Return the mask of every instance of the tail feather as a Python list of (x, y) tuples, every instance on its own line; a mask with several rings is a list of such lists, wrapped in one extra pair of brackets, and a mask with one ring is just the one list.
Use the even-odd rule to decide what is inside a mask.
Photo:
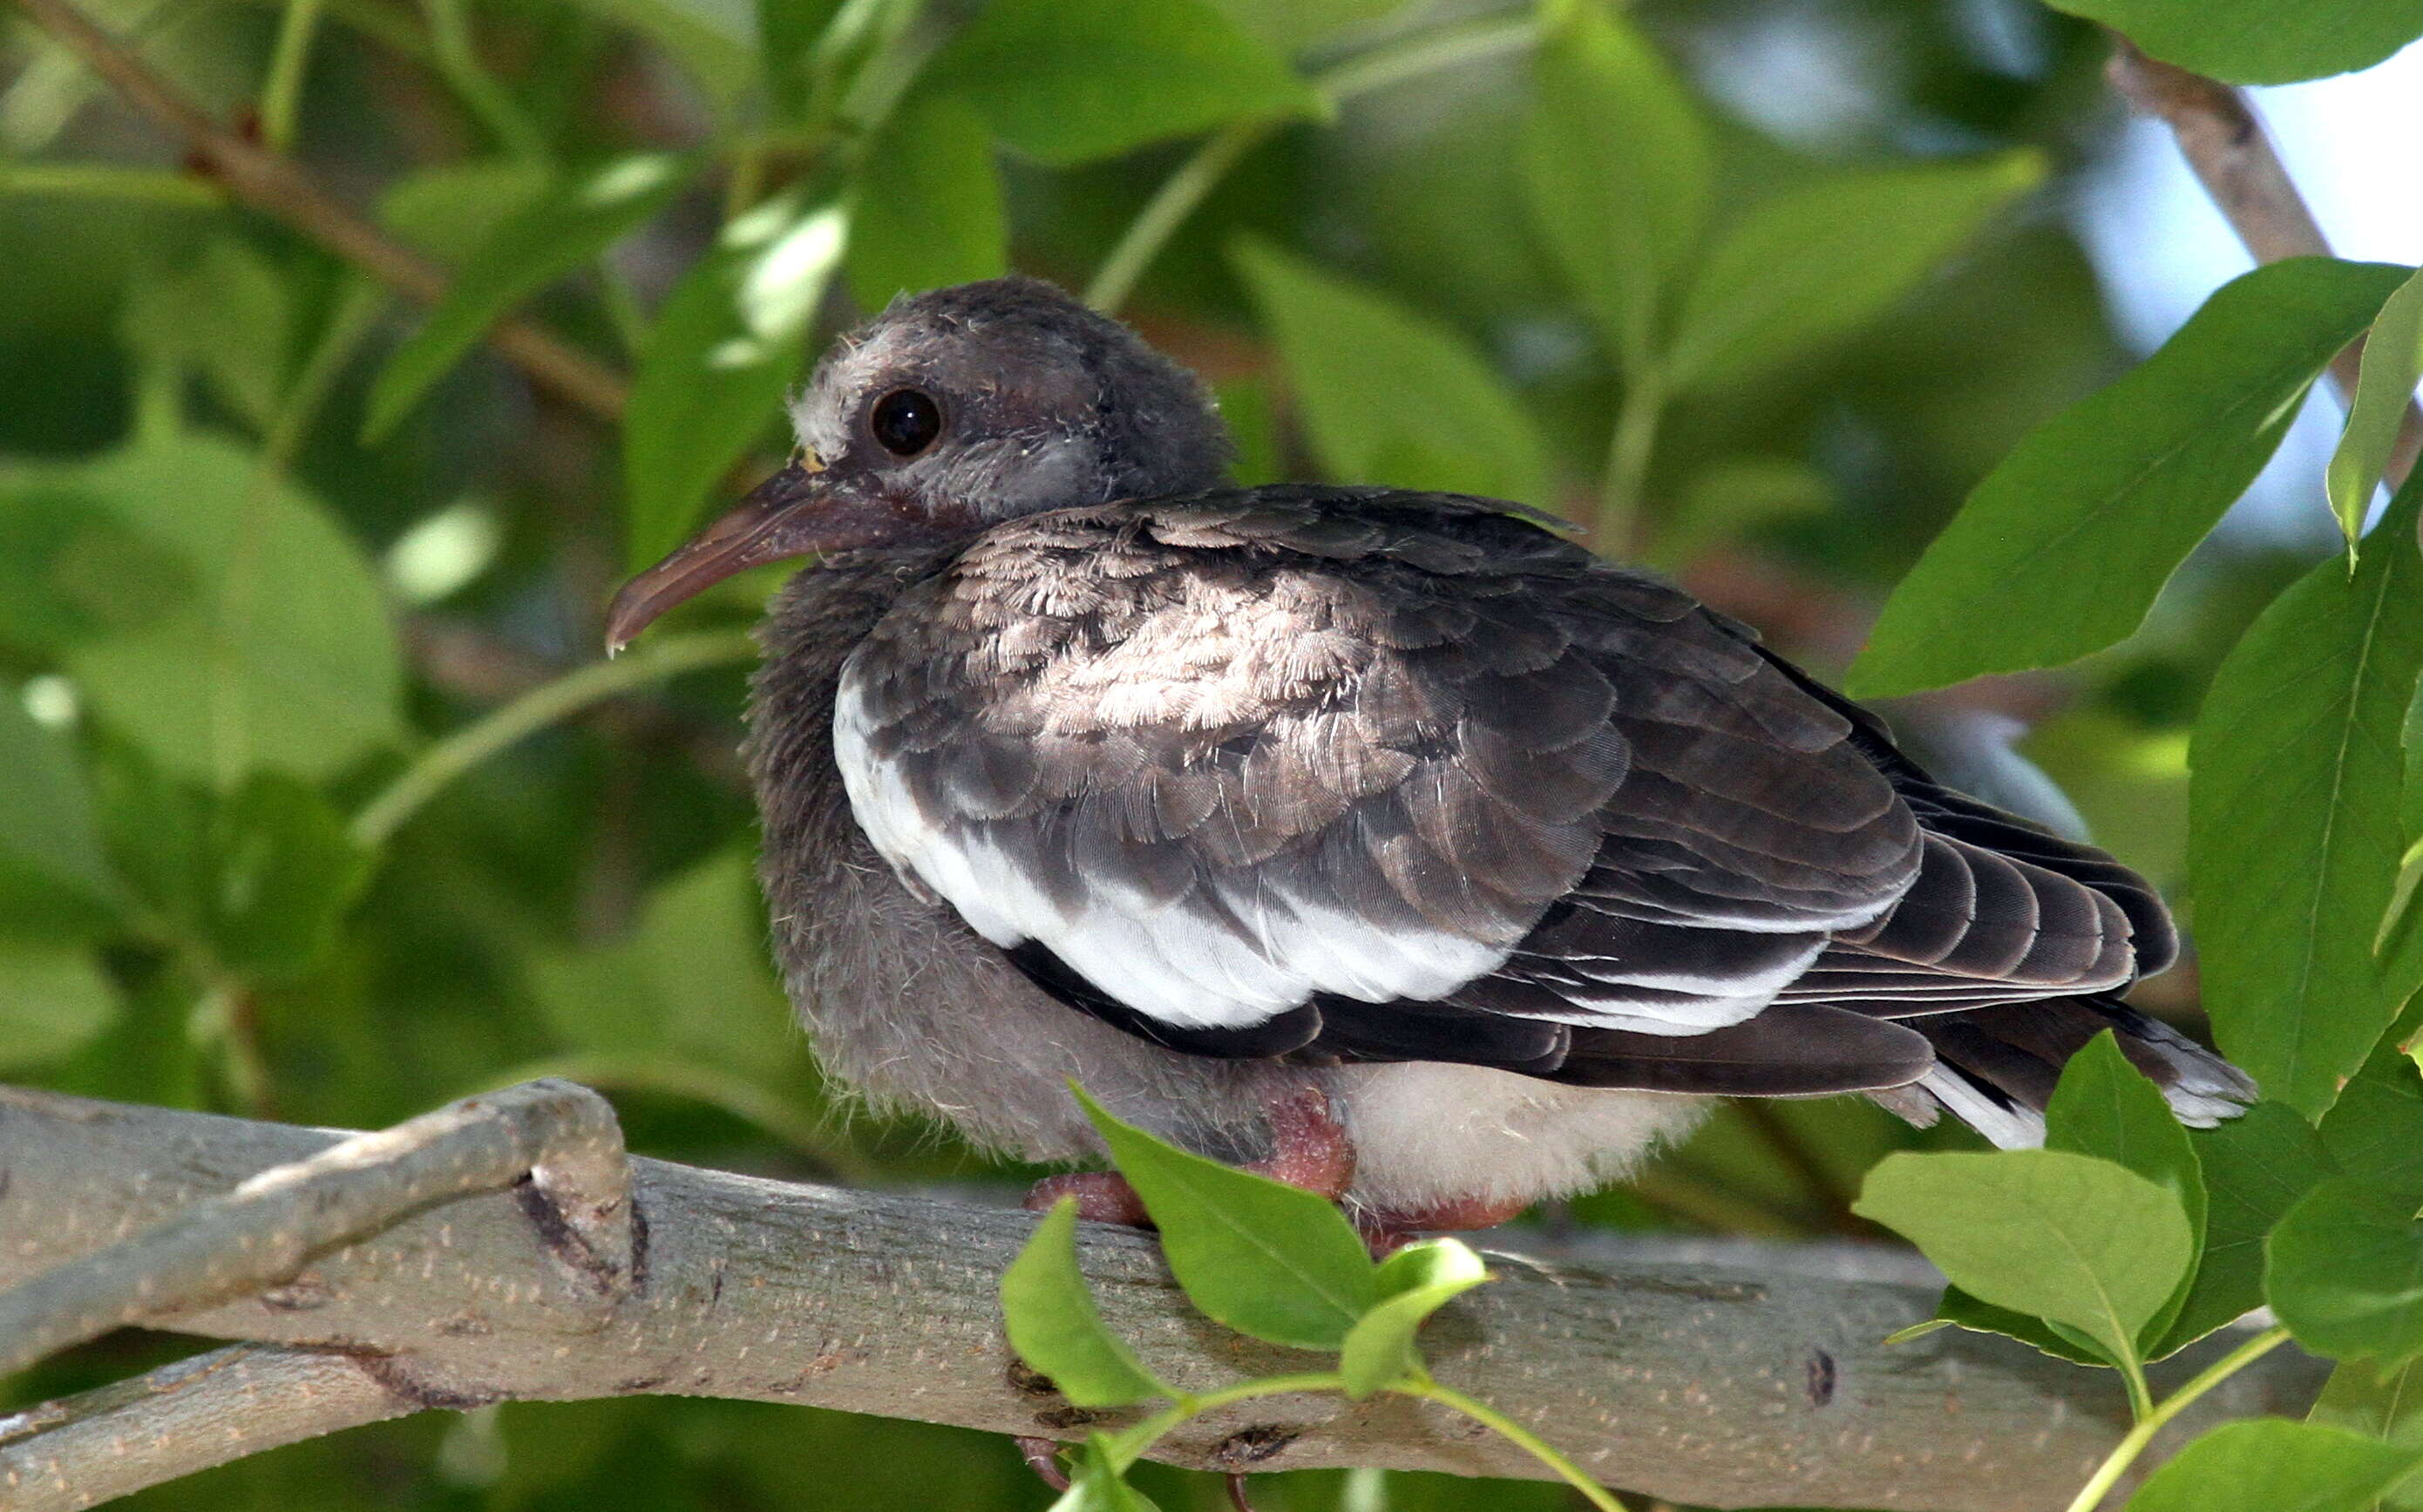
[(2160, 1088), (2182, 1124), (2202, 1128), (2235, 1116), (2257, 1096), (2257, 1085), (2238, 1068), (2164, 1024), (2109, 997), (2088, 996), (1996, 1006), (1898, 1022), (1924, 1036), (1935, 1049), (1938, 1064), (1909, 1085), (1871, 1095), (1882, 1106), (1918, 1126), (1926, 1127), (1946, 1109), (2002, 1148), (2040, 1146), (2044, 1137), (2044, 1110), (2067, 1060), (2104, 1029), (2112, 1029), (2124, 1054)]

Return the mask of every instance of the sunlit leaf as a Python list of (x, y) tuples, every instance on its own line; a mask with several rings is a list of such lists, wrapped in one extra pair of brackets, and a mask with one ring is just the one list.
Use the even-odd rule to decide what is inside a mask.
[(1663, 297), (1702, 235), (1711, 196), (1712, 163), (1706, 125), (1671, 67), (1625, 17), (1597, 0), (1563, 0), (1544, 8), (1544, 36), (1534, 66), (1535, 98), (1522, 141), (1524, 185), (1533, 221), (1550, 253), (1615, 352), (1628, 363), (1646, 358), (1657, 344)]
[(2191, 861), (2205, 1003), (2222, 1048), (2273, 1096), (2313, 1117), (2325, 1111), (2414, 988), (2376, 958), (2371, 942), (2394, 890), (2402, 845), (2400, 729), (2423, 666), (2423, 617), (2414, 612), (2423, 582), (2414, 534), (2423, 481), (2407, 487), (2366, 546), (2353, 575), (2338, 557), (2320, 564), (2262, 612), (2215, 675), (2197, 724), (2193, 749)]
[(1381, 482), (1544, 504), (1552, 501), (1547, 447), (1534, 424), (1479, 354), (1452, 330), (1259, 241), (1243, 241), (1232, 254), (1284, 360), (1312, 449), (1327, 475), (1340, 481)]
[(806, 333), (848, 243), (848, 221), (841, 207), (783, 195), (734, 221), (665, 300), (641, 357), (623, 433), (630, 562), (635, 568), (655, 560), (686, 536), (710, 489), (779, 419), (780, 400), (808, 362)]
[(1340, 1352), (1339, 1369), (1348, 1395), (1358, 1400), (1410, 1378), (1421, 1364), (1415, 1335), (1423, 1323), (1448, 1301), (1491, 1278), (1480, 1256), (1456, 1238), (1442, 1238), (1401, 1249), (1379, 1267), (1377, 1280), (1382, 1299), (1348, 1331)]
[(1786, 193), (1756, 206), (1699, 259), (1681, 300), (1668, 360), (1671, 382), (1678, 388), (1734, 381), (1791, 364), (1816, 347), (1871, 321), (1973, 235), (1984, 222), (2013, 197), (2042, 182), (2047, 169), (2041, 155), (2021, 150), (1971, 164), (1898, 168), (1845, 175)]
[(2301, 258), (2264, 266), (2222, 288), (2163, 347), (2130, 374), (2035, 430), (1982, 483), (1891, 597), (1846, 685), (1859, 698), (1915, 691), (1986, 673), (2060, 664), (2114, 643), (2135, 630), (2165, 581), (2271, 457), (2307, 390), (2334, 354), (2368, 324), (2406, 269)]
[(2301, 0), (2286, 7), (2268, 0), (2049, 0), (2056, 8), (2109, 24), (2156, 57), (2223, 81), (2243, 85), (2283, 84), (2365, 69), (2381, 62), (2423, 33), (2423, 0)]
[(896, 295), (997, 276), (1006, 270), (1006, 228), (990, 128), (974, 108), (953, 94), (920, 92), (903, 103), (877, 134), (867, 153), (868, 170), (852, 194), (847, 276), (853, 296), (867, 310), (880, 309)]
[(66, 665), (103, 719), (139, 743), (166, 770), (231, 786), (255, 767), (277, 767), (309, 780), (330, 776), (399, 734), (401, 651), (375, 573), (360, 550), (308, 495), (226, 442), (193, 433), (43, 477), (103, 501), (120, 519), (184, 561), (195, 588), (190, 600), (138, 628), (77, 645)]
[(2415, 1466), (2416, 1455), (2336, 1428), (2275, 1419), (2255, 1419), (2225, 1424), (2198, 1438), (2155, 1473), (2127, 1504), (2127, 1512), (2359, 1512)]
[(2391, 454), (2404, 417), (2423, 375), (2423, 271), (2419, 271), (2383, 303), (2364, 347), (2357, 387), (2350, 402), (2345, 427), (2327, 469), (2326, 484), (2331, 505), (2352, 551)]
[(1338, 1349), (1354, 1325), (1379, 1298), (1373, 1267), (1360, 1238), (1333, 1204), (1309, 1191), (1193, 1155), (1117, 1120), (1080, 1091), (1085, 1110), (1158, 1227), (1169, 1267), (1196, 1307), (1218, 1323), (1270, 1342), (1307, 1348)]
[(55, 1063), (85, 1047), (105, 1032), (120, 1011), (119, 989), (89, 951), (57, 944), (0, 940), (0, 1073), (12, 1073)]
[(987, 117), (1001, 136), (1025, 155), (1056, 166), (1079, 164), (1243, 118), (1313, 115), (1321, 103), (1281, 55), (1251, 37), (1206, 0), (1159, 0), (1145, 6), (1127, 0), (992, 0), (930, 67), (934, 83), (958, 91)]
[(630, 155), (578, 174), (498, 225), (468, 259), (418, 330), (395, 352), (375, 380), (366, 402), (365, 436), (381, 438), (479, 341), (487, 329), (527, 297), (586, 264), (661, 210), (683, 186), (695, 165), (670, 153)]
[(1873, 1170), (1853, 1210), (1910, 1238), (1953, 1284), (1991, 1305), (2007, 1308), (2080, 1331), (2115, 1362), (2137, 1357), (2136, 1340), (2166, 1303), (2194, 1258), (2194, 1238), (2177, 1197), (2161, 1186), (2107, 1160), (2054, 1150), (2014, 1150), (1982, 1154), (1894, 1154)]
[[(2046, 1147), (2108, 1159), (2164, 1188), (2179, 1200), (2198, 1256), (2206, 1243), (2207, 1190), (2197, 1153), (2160, 1091), (2122, 1053), (2114, 1032), (2105, 1030), (2067, 1063), (2047, 1110)], [(2193, 1263), (2170, 1299), (2141, 1333), (2140, 1344), (2149, 1359), (2186, 1302), (2196, 1274)]]
[(1013, 1347), (1027, 1365), (1050, 1378), (1060, 1394), (1074, 1405), (1087, 1409), (1124, 1406), (1177, 1394), (1153, 1377), (1124, 1341), (1105, 1325), (1075, 1257), (1076, 1203), (1065, 1197), (1049, 1211), (1002, 1278), (1000, 1292), (1006, 1331)]

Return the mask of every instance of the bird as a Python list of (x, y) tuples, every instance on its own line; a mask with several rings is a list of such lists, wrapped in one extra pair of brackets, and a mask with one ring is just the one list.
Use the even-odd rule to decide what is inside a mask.
[[(1537, 1203), (1617, 1182), (1728, 1098), (1861, 1094), (1921, 1126), (1947, 1111), (2002, 1147), (2035, 1145), (2064, 1062), (2105, 1030), (2188, 1125), (2211, 1126), (2256, 1096), (2242, 1072), (2119, 997), (2176, 959), (2179, 938), (2156, 888), (2104, 852), (1945, 787), (1897, 747), (1887, 725), (1664, 579), (1592, 554), (1556, 518), (1507, 502), (1396, 487), (1228, 482), (1232, 444), (1205, 385), (1126, 326), (1037, 278), (1015, 276), (902, 297), (831, 348), (787, 406), (798, 448), (782, 470), (615, 596), (607, 635), (618, 650), (666, 610), (744, 567), (812, 557), (769, 603), (745, 721), (774, 955), (826, 1071), (875, 1106), (938, 1115), (981, 1147), (1080, 1167), (1104, 1153), (1069, 1087), (1179, 1147), (1322, 1192), (1378, 1236), (1491, 1227)], [(1116, 1173), (1075, 1169), (1044, 1180), (1030, 1202), (1075, 1197), (1085, 1217), (1147, 1221)]]

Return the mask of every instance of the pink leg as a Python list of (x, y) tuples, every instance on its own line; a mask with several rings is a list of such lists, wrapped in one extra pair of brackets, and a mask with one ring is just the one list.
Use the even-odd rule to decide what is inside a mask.
[(1078, 1216), (1089, 1221), (1148, 1230), (1153, 1226), (1133, 1187), (1116, 1172), (1082, 1172), (1051, 1175), (1035, 1183), (1021, 1205), (1030, 1211), (1047, 1211), (1065, 1196), (1076, 1198)]
[(1383, 1258), (1419, 1238), (1424, 1233), (1470, 1231), (1492, 1227), (1518, 1216), (1529, 1204), (1521, 1199), (1474, 1197), (1449, 1201), (1417, 1210), (1368, 1210), (1355, 1214), (1355, 1222), (1375, 1258)]

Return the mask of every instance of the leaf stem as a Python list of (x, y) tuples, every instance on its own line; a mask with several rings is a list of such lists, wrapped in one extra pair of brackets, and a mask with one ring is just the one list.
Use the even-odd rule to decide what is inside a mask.
[(1424, 1376), (1415, 1384), (1389, 1388), (1399, 1394), (1432, 1401), (1459, 1412), (1511, 1441), (1552, 1470), (1600, 1512), (1625, 1512), (1620, 1502), (1565, 1456), (1519, 1424), (1481, 1402)]
[(1123, 1473), (1154, 1443), (1181, 1424), (1204, 1412), (1240, 1401), (1281, 1394), (1344, 1390), (1344, 1377), (1335, 1372), (1273, 1376), (1257, 1378), (1209, 1393), (1183, 1394), (1170, 1405), (1110, 1439), (1115, 1466)]
[(1646, 480), (1668, 396), (1664, 374), (1654, 363), (1644, 360), (1629, 364), (1609, 442), (1606, 469), (1590, 534), (1593, 544), (1619, 556), (1628, 555), (1641, 543)]
[[(1266, 118), (1235, 121), (1208, 136), (1153, 194), (1102, 263), (1085, 292), (1085, 302), (1108, 314), (1126, 303), (1139, 278), (1175, 234), (1241, 158), (1274, 134), (1283, 122)], [(1336, 103), (1441, 69), (1528, 46), (1536, 38), (1536, 24), (1527, 17), (1491, 19), (1429, 31), (1359, 54), (1313, 76), (1311, 86)]]
[(291, 150), (294, 137), (303, 87), (313, 42), (325, 8), (325, 0), (286, 0), (270, 65), (261, 90), (259, 108), (262, 142), (273, 150), (283, 153)]
[[(2174, 1392), (2157, 1407), (2140, 1413), (2135, 1426), (2110, 1454), (2070, 1504), (2067, 1512), (2092, 1512), (2162, 1428), (2187, 1407), (2232, 1375), (2286, 1341), (2290, 1336), (2285, 1327), (2274, 1327), (2253, 1337)], [(2131, 1394), (2144, 1390), (2140, 1371)]]
[(386, 789), (356, 813), (350, 829), (355, 842), (367, 848), (378, 847), (441, 789), (469, 769), (531, 733), (562, 720), (588, 705), (688, 671), (752, 659), (758, 648), (746, 632), (719, 631), (667, 638), (614, 660), (593, 663), (541, 685), (427, 748)]
[(550, 156), (539, 131), (519, 109), (502, 85), (486, 71), (479, 59), (465, 0), (423, 0), (438, 72), (444, 77), (465, 105), (507, 152), (525, 161), (545, 164)]

